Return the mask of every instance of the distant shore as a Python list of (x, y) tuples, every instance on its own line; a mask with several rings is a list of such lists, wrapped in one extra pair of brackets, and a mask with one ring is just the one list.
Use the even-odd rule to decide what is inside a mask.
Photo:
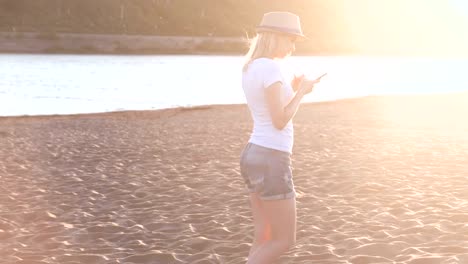
[[(143, 55), (160, 54), (210, 55), (242, 55), (247, 52), (249, 40), (245, 37), (192, 36), (164, 36), (113, 34), (62, 33), (54, 32), (0, 32), (0, 53), (63, 54), (139, 54)], [(413, 51), (386, 51), (377, 49), (373, 51), (354, 50), (340, 51), (315, 43), (316, 40), (309, 40), (296, 43), (295, 55), (312, 56), (374, 56), (419, 57), (468, 58), (468, 53), (452, 53), (448, 51), (428, 53)]]
[(243, 38), (227, 37), (209, 37), (187, 36), (156, 36), (134, 35), (100, 34), (88, 34), (66, 33), (44, 32), (40, 33), (28, 32), (0, 32), (0, 53), (67, 53), (90, 54), (208, 54), (213, 53), (222, 54), (226, 53), (231, 54), (243, 54), (248, 47), (247, 40)]
[[(200, 55), (218, 55), (222, 54), (231, 55), (242, 55), (247, 52), (249, 44), (247, 37), (191, 36), (154, 36), (146, 35), (102, 34), (69, 33), (47, 32), (0, 32), (0, 53), (65, 54), (173, 54)], [(296, 50), (295, 54), (300, 55), (332, 56), (339, 55), (351, 55), (346, 53), (334, 52), (322, 50), (306, 41), (296, 44)]]

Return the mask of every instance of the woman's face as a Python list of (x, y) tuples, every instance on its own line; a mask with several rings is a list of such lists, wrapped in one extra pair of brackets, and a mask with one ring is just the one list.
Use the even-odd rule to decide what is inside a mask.
[(288, 56), (292, 54), (295, 50), (295, 43), (297, 39), (297, 37), (295, 36), (284, 36), (283, 40), (282, 38), (283, 45), (281, 45), (281, 48), (278, 55), (278, 58), (283, 58)]
[(290, 38), (289, 36), (290, 47), (290, 51), (288, 55), (291, 55), (295, 50), (295, 44), (297, 40), (297, 37), (295, 36), (291, 36)]

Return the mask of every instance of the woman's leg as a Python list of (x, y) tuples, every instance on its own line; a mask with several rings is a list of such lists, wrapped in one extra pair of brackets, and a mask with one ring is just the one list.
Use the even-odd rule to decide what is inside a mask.
[(249, 253), (249, 257), (258, 249), (260, 245), (271, 239), (271, 228), (270, 224), (267, 220), (267, 216), (266, 216), (259, 197), (257, 193), (250, 193), (250, 201), (253, 218), (254, 228), (254, 239)]
[(261, 201), (260, 205), (271, 226), (271, 239), (259, 245), (256, 251), (250, 256), (249, 256), (247, 264), (268, 264), (279, 258), (279, 256), (288, 250), (295, 243), (296, 237), (296, 202), (294, 197), (290, 199), (266, 201)]

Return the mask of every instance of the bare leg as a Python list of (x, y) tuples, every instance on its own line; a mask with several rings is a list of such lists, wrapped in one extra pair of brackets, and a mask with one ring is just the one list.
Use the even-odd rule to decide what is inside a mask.
[(249, 253), (249, 257), (258, 249), (260, 245), (271, 239), (271, 226), (268, 222), (264, 211), (262, 207), (262, 202), (256, 193), (250, 193), (250, 202), (252, 211), (254, 227), (254, 239)]
[(268, 264), (279, 258), (279, 256), (285, 252), (295, 243), (296, 235), (296, 203), (294, 197), (293, 199), (266, 201), (261, 201), (261, 206), (268, 220), (267, 220), (271, 225), (271, 239), (259, 245), (257, 249), (253, 254), (249, 256), (247, 264)]

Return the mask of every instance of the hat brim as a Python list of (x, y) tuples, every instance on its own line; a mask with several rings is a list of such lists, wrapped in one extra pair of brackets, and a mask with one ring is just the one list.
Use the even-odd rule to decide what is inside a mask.
[(269, 26), (257, 26), (256, 29), (257, 33), (266, 32), (270, 32), (283, 34), (290, 35), (298, 37), (299, 40), (303, 40), (308, 39), (307, 36), (303, 35), (302, 32), (299, 32), (295, 30), (288, 28), (279, 27)]

